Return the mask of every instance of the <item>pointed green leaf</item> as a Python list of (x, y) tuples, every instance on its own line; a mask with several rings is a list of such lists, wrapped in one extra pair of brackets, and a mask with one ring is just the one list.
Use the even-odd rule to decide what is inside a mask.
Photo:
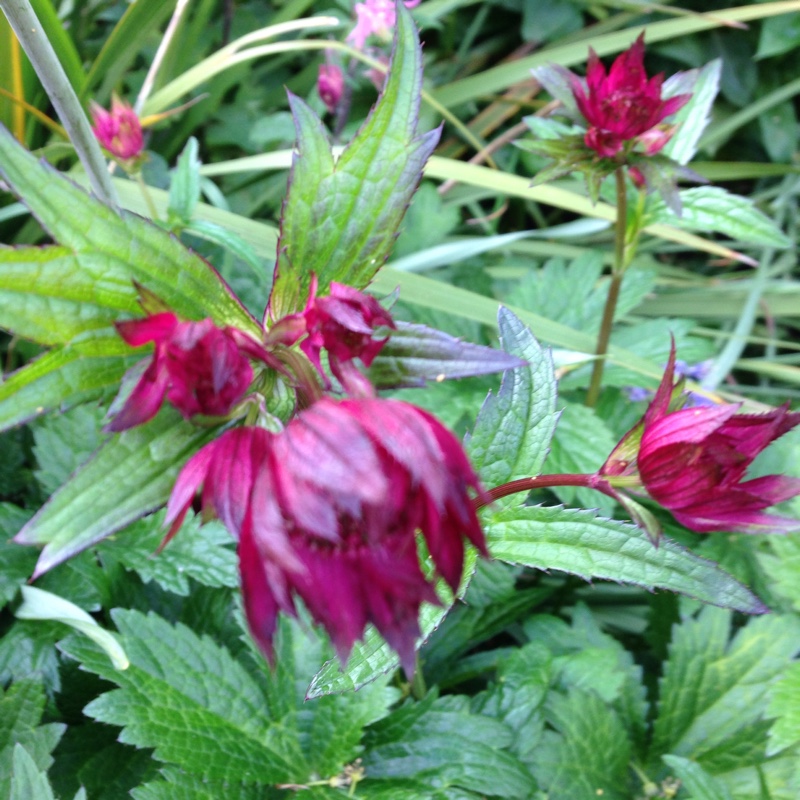
[(663, 538), (656, 548), (644, 532), (631, 524), (598, 517), (590, 511), (538, 506), (516, 506), (491, 515), (486, 525), (487, 542), (492, 556), (501, 560), (545, 570), (556, 569), (578, 575), (585, 579), (598, 578), (679, 592), (712, 604), (733, 608), (748, 613), (762, 613), (767, 609), (752, 593), (713, 563), (701, 558), (674, 542)]
[(725, 785), (708, 773), (699, 765), (689, 759), (673, 755), (666, 755), (661, 758), (680, 780), (683, 787), (689, 794), (691, 800), (734, 800)]
[(63, 623), (81, 632), (97, 643), (107, 654), (116, 669), (126, 669), (129, 663), (124, 651), (112, 633), (101, 628), (95, 620), (81, 608), (59, 596), (30, 586), (22, 586), (21, 590), (23, 601), (14, 614), (20, 619), (33, 620), (49, 620)]
[[(150, 222), (128, 212), (116, 213), (92, 197), (45, 163), (39, 161), (16, 142), (8, 131), (0, 127), (0, 173), (59, 244), (76, 254), (74, 265), (89, 271), (89, 278), (111, 267), (112, 289), (117, 292), (121, 280), (131, 284), (130, 293), (134, 292), (132, 281), (138, 281), (159, 296), (180, 315), (190, 319), (212, 318), (220, 325), (230, 324), (257, 334), (260, 328), (209, 264), (186, 248), (174, 237)], [(87, 278), (80, 277), (75, 290), (68, 285), (63, 290), (68, 298), (86, 290)]]
[(82, 662), (83, 666), (120, 687), (95, 699), (83, 710), (87, 715), (102, 722), (123, 727), (119, 741), (139, 747), (155, 748), (154, 758), (181, 766), (188, 773), (222, 782), (301, 782), (308, 777), (293, 733), (271, 717), (259, 684), (230, 653), (207, 637), (201, 637), (182, 624), (174, 626), (156, 615), (117, 609), (112, 615), (132, 665), (125, 671), (115, 671), (92, 643), (75, 637), (62, 645), (66, 654)]
[(20, 744), (16, 744), (14, 748), (12, 762), (11, 790), (8, 796), (10, 800), (55, 800), (53, 793), (44, 771), (40, 770), (27, 750)]
[(388, 257), (409, 200), (421, 177), (424, 165), (438, 140), (438, 130), (420, 135), (417, 130), (422, 78), (422, 55), (414, 26), (408, 11), (399, 5), (393, 55), (388, 77), (379, 101), (358, 133), (335, 163), (324, 128), (314, 113), (297, 97), (289, 97), (297, 131), (297, 143), (283, 215), (273, 291), (270, 300), (270, 316), (275, 319), (299, 309), (305, 303), (312, 271), (318, 275), (320, 293), (325, 294), (331, 281), (340, 281), (363, 289)]
[(688, 619), (674, 629), (668, 662), (661, 682), (658, 715), (654, 726), (653, 755), (668, 753), (698, 760), (703, 764), (703, 757), (718, 751), (740, 731), (745, 731), (764, 716), (770, 686), (785, 672), (789, 660), (800, 650), (800, 620), (793, 616), (773, 614), (750, 620), (730, 641), (731, 613), (706, 606), (695, 619)]
[(131, 348), (112, 330), (89, 331), (70, 345), (49, 351), (8, 376), (0, 385), (0, 430), (6, 429), (58, 408), (65, 409), (101, 396), (116, 389), (125, 372), (139, 357), (132, 354)]
[(153, 421), (109, 439), (93, 458), (56, 492), (15, 538), (20, 544), (45, 544), (34, 575), (40, 575), (73, 555), (166, 503), (178, 472), (188, 458), (213, 436), (213, 431), (196, 427), (184, 421), (171, 409), (164, 409)]
[(422, 387), (427, 382), (486, 374), (524, 366), (525, 362), (521, 359), (497, 349), (466, 342), (442, 331), (420, 324), (415, 324), (398, 321), (397, 327), (368, 370), (368, 378), (376, 387)]
[[(555, 412), (556, 388), (551, 355), (542, 349), (531, 333), (511, 311), (501, 307), (498, 313), (501, 343), (504, 351), (528, 361), (527, 367), (506, 371), (498, 394), (489, 396), (480, 410), (473, 433), (465, 439), (467, 451), (484, 484), (489, 488), (513, 480), (539, 474), (554, 431), (557, 417)], [(512, 497), (497, 504), (501, 506), (516, 502)]]
[(767, 754), (772, 755), (800, 741), (800, 663), (793, 663), (772, 690), (767, 714), (771, 717), (777, 718), (770, 730)]

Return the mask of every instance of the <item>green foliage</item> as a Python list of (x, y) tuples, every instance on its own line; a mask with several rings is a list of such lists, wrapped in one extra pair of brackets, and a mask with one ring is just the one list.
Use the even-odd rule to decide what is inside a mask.
[(367, 122), (336, 161), (319, 118), (298, 97), (289, 98), (296, 124), (298, 156), (294, 159), (287, 199), (283, 209), (278, 259), (269, 310), (273, 320), (299, 309), (305, 303), (312, 271), (318, 276), (320, 292), (324, 293), (332, 280), (363, 288), (379, 269), (389, 253), (405, 208), (421, 177), (423, 167), (438, 140), (439, 131), (418, 135), (418, 114), (422, 76), (422, 55), (410, 16), (401, 8), (398, 13), (397, 36), (390, 73), (380, 99)]

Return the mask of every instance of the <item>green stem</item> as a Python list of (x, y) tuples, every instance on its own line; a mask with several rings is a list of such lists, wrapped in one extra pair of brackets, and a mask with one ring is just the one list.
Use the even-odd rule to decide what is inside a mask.
[(140, 171), (136, 173), (135, 179), (139, 187), (145, 203), (153, 221), (158, 221), (159, 216), (151, 195)]
[(617, 206), (614, 259), (612, 266), (611, 280), (596, 345), (595, 354), (597, 358), (594, 364), (586, 400), (586, 406), (595, 407), (602, 387), (602, 379), (606, 357), (626, 263), (627, 215), (627, 194), (624, 167), (618, 167), (615, 174), (616, 182)]
[(106, 164), (79, 100), (56, 54), (28, 0), (0, 0), (0, 6), (32, 64), (68, 135), (88, 176), (93, 193), (107, 205), (113, 208), (118, 206), (117, 195), (106, 168)]
[(427, 688), (425, 683), (424, 676), (418, 653), (415, 656), (416, 660), (414, 674), (411, 680), (411, 693), (414, 698), (418, 700), (423, 700), (427, 693)]

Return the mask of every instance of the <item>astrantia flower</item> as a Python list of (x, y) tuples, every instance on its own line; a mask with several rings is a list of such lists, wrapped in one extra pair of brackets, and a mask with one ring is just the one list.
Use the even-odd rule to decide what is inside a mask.
[(337, 108), (342, 96), (344, 89), (344, 76), (341, 68), (338, 64), (321, 64), (319, 68), (317, 86), (318, 93), (325, 104), (329, 112), (333, 113)]
[(147, 421), (155, 415), (166, 397), (186, 419), (196, 414), (225, 416), (243, 396), (253, 380), (253, 372), (247, 355), (269, 361), (270, 356), (244, 334), (231, 328), (218, 328), (209, 318), (198, 322), (182, 322), (171, 312), (163, 312), (141, 319), (116, 323), (117, 331), (130, 346), (138, 347), (151, 342), (156, 343), (153, 357), (119, 413), (108, 426), (109, 431), (121, 431)]
[(107, 111), (95, 103), (91, 103), (91, 112), (93, 119), (93, 132), (99, 143), (111, 154), (122, 161), (130, 161), (136, 159), (143, 151), (143, 135), (141, 123), (136, 113), (130, 105), (114, 95), (111, 110)]
[(773, 441), (800, 423), (800, 413), (790, 412), (787, 405), (760, 415), (738, 414), (739, 404), (729, 404), (707, 407), (681, 408), (680, 383), (673, 386), (675, 355), (674, 346), (663, 379), (643, 418), (619, 443), (599, 473), (613, 485), (615, 476), (637, 476), (650, 497), (670, 511), (680, 523), (697, 532), (734, 531), (745, 533), (786, 532), (800, 528), (798, 521), (763, 513), (763, 509), (800, 494), (800, 479), (777, 475), (745, 480), (745, 473), (754, 458)]
[(418, 615), (421, 602), (438, 602), (433, 583), (425, 577), (419, 565), (415, 532), (421, 531), (438, 574), (455, 590), (463, 573), (464, 536), (485, 554), (484, 539), (468, 490), (480, 491), (478, 480), (457, 439), (432, 416), (408, 403), (371, 398), (336, 401), (325, 397), (294, 418), (280, 434), (249, 427), (231, 429), (197, 453), (183, 468), (169, 501), (167, 519), (174, 535), (201, 486), (203, 512), (213, 511), (239, 541), (240, 570), (246, 614), (255, 639), (270, 658), (278, 611), (295, 614), (295, 596), (302, 599), (315, 621), (326, 628), (342, 662), (371, 621), (398, 654), (407, 673), (414, 672), (414, 643), (419, 635)]
[(653, 155), (665, 146), (672, 134), (671, 129), (657, 126), (687, 103), (692, 95), (684, 94), (662, 100), (661, 90), (664, 77), (663, 73), (648, 79), (644, 69), (644, 34), (641, 34), (630, 48), (617, 57), (608, 73), (595, 52), (590, 49), (585, 83), (572, 73), (567, 73), (577, 107), (589, 125), (584, 138), (585, 144), (603, 158), (615, 157), (626, 143), (637, 140), (647, 155)]
[[(394, 0), (367, 0), (355, 4), (355, 10), (357, 17), (356, 25), (346, 39), (357, 49), (363, 50), (367, 40), (372, 34), (384, 39), (388, 38), (396, 23), (396, 13)], [(408, 0), (403, 4), (409, 9), (417, 6), (422, 0)]]
[(322, 367), (321, 352), (326, 350), (331, 371), (347, 392), (353, 395), (367, 396), (374, 393), (369, 382), (359, 371), (354, 362), (357, 358), (368, 368), (389, 338), (376, 336), (376, 329), (383, 327), (395, 328), (391, 315), (373, 298), (349, 286), (332, 282), (328, 295), (317, 297), (317, 279), (313, 276), (306, 306), (303, 312), (290, 315), (276, 322), (270, 331), (269, 340), (290, 345), (300, 340), (300, 348), (314, 365), (328, 386), (328, 382)]

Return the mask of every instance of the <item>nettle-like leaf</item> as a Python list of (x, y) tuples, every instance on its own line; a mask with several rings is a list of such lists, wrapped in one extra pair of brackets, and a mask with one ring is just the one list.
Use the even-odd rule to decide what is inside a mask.
[[(511, 311), (501, 307), (498, 316), (501, 343), (504, 350), (527, 361), (528, 367), (508, 371), (504, 374), (499, 392), (487, 398), (479, 414), (473, 432), (465, 439), (466, 449), (485, 486), (492, 487), (513, 480), (539, 474), (555, 428), (557, 417), (555, 410), (556, 388), (552, 362), (549, 352), (542, 349), (531, 333)], [(496, 505), (502, 507), (517, 501), (512, 498), (498, 501)]]
[(391, 336), (369, 368), (368, 376), (373, 385), (383, 388), (422, 387), (429, 381), (439, 382), (448, 379), (476, 376), (524, 366), (523, 360), (500, 350), (464, 341), (444, 332), (424, 325), (397, 321), (397, 330), (391, 332)]
[(800, 741), (800, 663), (793, 663), (772, 690), (767, 712), (768, 716), (777, 718), (769, 732), (769, 738), (767, 750), (767, 755), (773, 755)]
[[(703, 769), (720, 778), (736, 796), (744, 785), (758, 786), (758, 768), (763, 769), (769, 784), (771, 776), (780, 783), (781, 761), (796, 762), (796, 754), (787, 753), (785, 758), (768, 760), (765, 751), (767, 704), (771, 688), (786, 671), (790, 661), (800, 650), (800, 621), (794, 616), (773, 614), (752, 620), (730, 640), (731, 613), (706, 606), (698, 615), (675, 627), (668, 660), (660, 686), (660, 696), (651, 755), (655, 759), (666, 753), (696, 760)], [(785, 797), (783, 793), (771, 796)]]
[(55, 800), (52, 789), (47, 779), (46, 773), (37, 766), (36, 762), (29, 752), (20, 744), (15, 744), (13, 750), (11, 769), (11, 782), (9, 800), (29, 800), (33, 798), (37, 800)]
[(176, 411), (165, 407), (154, 420), (109, 439), (101, 449), (58, 490), (16, 536), (15, 541), (21, 544), (45, 545), (36, 567), (35, 577), (166, 503), (178, 472), (188, 457), (213, 437), (213, 431), (193, 426), (181, 419)]
[(437, 699), (434, 693), (423, 702), (403, 707), (373, 727), (367, 740), (363, 759), (368, 779), (404, 778), (417, 780), (431, 788), (459, 788), (509, 798), (529, 798), (533, 779), (525, 766), (509, 751), (514, 741), (512, 730), (502, 722), (470, 712), (467, 698), (451, 697)]
[[(8, 288), (17, 288), (15, 319), (30, 305), (29, 324), (33, 326), (42, 313), (42, 297), (70, 300), (75, 304), (64, 316), (67, 321), (82, 313), (92, 319), (112, 312), (137, 311), (135, 280), (156, 294), (179, 315), (193, 320), (211, 316), (217, 324), (234, 326), (257, 333), (259, 327), (209, 264), (183, 246), (177, 239), (149, 221), (128, 212), (118, 212), (105, 206), (45, 163), (39, 161), (17, 143), (7, 130), (0, 128), (0, 174), (60, 246), (55, 252), (56, 260), (37, 258), (38, 248), (0, 251), (0, 264), (7, 260), (14, 265)], [(26, 287), (20, 287), (19, 271), (26, 269), (30, 277)], [(6, 291), (5, 269), (0, 272), (0, 290)], [(67, 269), (62, 273), (57, 269), (66, 265)]]
[(666, 755), (662, 758), (671, 770), (680, 780), (683, 787), (690, 793), (692, 800), (733, 800), (732, 796), (725, 785), (704, 770), (697, 763), (683, 757), (671, 755)]
[(283, 211), (274, 283), (269, 305), (272, 320), (299, 309), (306, 301), (312, 271), (318, 276), (320, 293), (324, 294), (331, 281), (339, 281), (363, 289), (387, 259), (406, 208), (422, 174), (422, 169), (439, 138), (439, 129), (420, 135), (417, 130), (422, 78), (422, 54), (410, 14), (399, 5), (391, 66), (381, 97), (366, 122), (345, 150), (335, 160), (323, 124), (307, 105), (297, 97), (289, 96), (297, 133), (297, 148), (290, 176), (290, 184)]
[(590, 511), (538, 506), (516, 506), (494, 513), (487, 519), (485, 528), (489, 550), (494, 558), (543, 570), (557, 569), (589, 579), (600, 578), (652, 588), (660, 588), (685, 594), (711, 604), (723, 606), (749, 613), (762, 613), (766, 610), (762, 603), (745, 587), (710, 561), (701, 558), (671, 540), (662, 539), (656, 548), (643, 530), (631, 524), (599, 517)]
[[(10, 686), (4, 695), (0, 689), (0, 797), (9, 797), (15, 782), (20, 785), (22, 770), (27, 779), (35, 781), (31, 776), (35, 773), (46, 771), (54, 761), (50, 754), (60, 739), (66, 727), (60, 723), (40, 724), (46, 701), (44, 688), (40, 682), (31, 679), (18, 681)], [(15, 746), (24, 749), (27, 760), (15, 754)], [(17, 795), (20, 799), (38, 797), (34, 794), (27, 795)], [(18, 757), (25, 760), (24, 767), (17, 764)]]

